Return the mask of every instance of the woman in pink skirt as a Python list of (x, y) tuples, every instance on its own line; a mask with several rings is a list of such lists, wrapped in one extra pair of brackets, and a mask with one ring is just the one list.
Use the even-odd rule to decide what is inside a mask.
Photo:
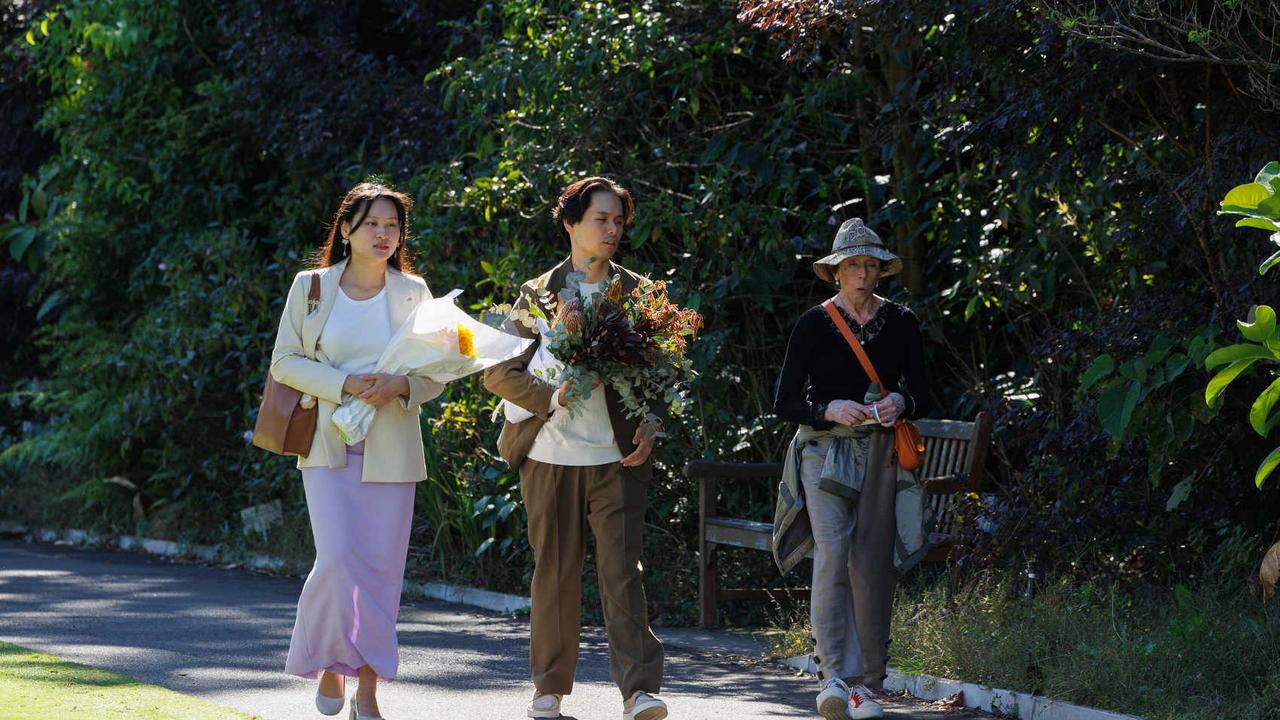
[[(384, 186), (364, 182), (346, 193), (313, 269), (299, 273), (289, 291), (272, 356), (271, 374), (277, 381), (305, 393), (302, 401), (319, 403), (317, 426), (309, 455), (299, 459), (316, 550), (316, 561), (301, 594), (286, 666), (286, 672), (319, 681), (315, 703), (322, 714), (337, 715), (344, 707), (345, 677), (358, 677), (358, 688), (352, 697), (350, 717), (366, 720), (380, 718), (376, 695), (378, 679), (393, 680), (398, 667), (397, 619), (414, 503), (415, 484), (426, 477), (419, 413), (421, 404), (441, 393), (442, 385), (421, 378), (373, 373), (379, 356), (396, 330), (420, 302), (431, 297), (425, 282), (413, 272), (406, 246), (411, 198)], [(378, 407), (365, 441), (348, 448), (329, 419), (337, 406), (351, 395)], [(307, 299), (313, 273), (320, 276), (320, 301)]]

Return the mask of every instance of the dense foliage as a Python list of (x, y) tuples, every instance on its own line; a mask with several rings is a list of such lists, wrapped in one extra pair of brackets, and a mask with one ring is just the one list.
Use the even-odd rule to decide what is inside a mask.
[[(999, 420), (988, 502), (974, 503), (976, 558), (999, 569), (1033, 567), (1073, 577), (1162, 581), (1198, 570), (1185, 559), (1238, 527), (1270, 537), (1278, 496), (1247, 481), (1268, 447), (1237, 430), (1247, 391), (1229, 398), (1222, 418), (1203, 402), (1204, 359), (1251, 303), (1275, 301), (1253, 268), (1264, 242), (1214, 217), (1222, 193), (1261, 166), (1278, 139), (1274, 116), (1242, 92), (1234, 65), (1177, 65), (1106, 47), (1066, 31), (1062, 19), (1013, 0), (870, 4), (667, 0), (629, 3), (493, 2), (480, 7), (399, 0), (209, 4), (71, 0), (32, 11), (8, 37), (5, 89), (31, 83), (28, 111), (57, 143), (27, 175), (26, 213), (9, 247), (44, 274), (27, 303), (45, 311), (38, 337), (48, 369), (5, 366), (6, 383), (22, 377), (21, 416), (37, 425), (4, 454), (14, 476), (38, 477), (61, 498), (50, 505), (17, 479), (0, 486), (4, 505), (31, 519), (239, 543), (239, 508), (283, 498), (293, 534), (305, 533), (300, 489), (289, 464), (245, 444), (284, 288), (316, 243), (343, 188), (375, 172), (416, 197), (413, 246), (420, 270), (438, 292), (460, 286), (476, 309), (511, 300), (516, 286), (564, 256), (546, 212), (558, 188), (587, 172), (612, 174), (636, 193), (639, 207), (621, 261), (667, 284), (674, 301), (702, 312), (707, 326), (690, 353), (702, 374), (691, 408), (659, 450), (650, 527), (654, 600), (673, 620), (690, 617), (697, 492), (679, 471), (689, 458), (776, 459), (790, 430), (771, 415), (773, 386), (793, 319), (829, 292), (807, 269), (845, 217), (866, 216), (906, 258), (909, 271), (884, 291), (909, 303), (924, 321), (938, 414), (966, 418), (985, 408)], [(420, 487), (415, 546), (420, 569), (506, 589), (520, 588), (527, 565), (515, 480), (494, 458), (493, 399), (473, 381), (454, 385), (425, 417), (431, 480)], [(773, 582), (766, 557), (755, 554), (728, 568), (734, 582)], [(766, 518), (768, 487), (726, 501)]]

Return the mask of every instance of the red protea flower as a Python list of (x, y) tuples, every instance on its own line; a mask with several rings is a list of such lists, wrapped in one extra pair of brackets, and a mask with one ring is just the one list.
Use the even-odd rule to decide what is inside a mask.
[(570, 334), (581, 334), (586, 324), (586, 318), (580, 300), (572, 300), (561, 304), (558, 313), (558, 317)]

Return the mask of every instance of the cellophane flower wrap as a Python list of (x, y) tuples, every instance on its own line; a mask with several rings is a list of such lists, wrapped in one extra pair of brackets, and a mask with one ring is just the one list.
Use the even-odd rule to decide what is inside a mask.
[(684, 392), (697, 375), (685, 351), (702, 327), (702, 318), (697, 312), (671, 303), (665, 282), (644, 283), (629, 293), (624, 290), (619, 276), (613, 276), (598, 294), (582, 299), (577, 290), (586, 275), (580, 271), (569, 274), (559, 298), (557, 317), (545, 321), (542, 343), (563, 366), (538, 371), (544, 380), (556, 385), (569, 380), (567, 395), (569, 412), (575, 411), (575, 400), (588, 399), (596, 381), (610, 384), (618, 394), (629, 416), (652, 422), (661, 421), (656, 411), (662, 407), (672, 416), (681, 414), (689, 403)]
[[(473, 318), (455, 305), (454, 299), (461, 291), (455, 290), (449, 294), (421, 302), (392, 337), (380, 358), (374, 372), (423, 377), (442, 383), (460, 379), (518, 355), (526, 350), (533, 341), (501, 331)], [(375, 417), (375, 407), (351, 395), (332, 414), (332, 421), (346, 444), (357, 444), (366, 437)]]

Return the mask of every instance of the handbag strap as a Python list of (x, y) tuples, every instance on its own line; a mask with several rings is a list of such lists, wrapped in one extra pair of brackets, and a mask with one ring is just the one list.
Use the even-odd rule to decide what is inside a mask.
[(321, 300), (320, 274), (319, 271), (313, 271), (311, 275), (311, 281), (307, 298), (309, 311), (318, 306)]
[[(320, 270), (312, 271), (311, 280), (307, 296), (306, 309), (307, 316), (313, 313), (319, 306), (321, 302), (321, 293)], [(303, 351), (310, 359), (314, 359), (307, 352), (305, 341)], [(312, 348), (312, 354), (314, 354), (314, 348)]]
[(829, 299), (823, 303), (823, 307), (858, 358), (864, 370), (868, 376), (878, 387), (883, 395), (886, 390), (864, 349), (839, 312), (833, 301)]

